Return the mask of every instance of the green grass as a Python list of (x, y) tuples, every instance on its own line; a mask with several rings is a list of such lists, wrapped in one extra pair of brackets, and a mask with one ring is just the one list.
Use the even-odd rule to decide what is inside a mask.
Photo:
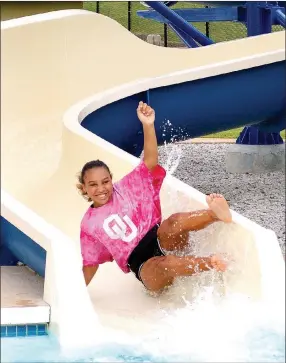
[[(216, 42), (224, 41), (241, 38), (246, 36), (246, 31), (244, 26), (241, 23), (227, 22), (222, 23), (218, 22), (212, 22), (210, 25), (210, 32), (212, 39)], [(137, 10), (148, 10), (139, 2), (132, 2), (131, 9), (131, 31), (136, 34), (160, 34), (163, 38), (163, 25), (154, 21), (141, 18), (136, 15)], [(125, 27), (128, 25), (128, 2), (121, 1), (117, 2), (99, 1), (99, 13), (100, 13), (113, 19)], [(170, 42), (181, 43), (181, 41), (172, 31), (168, 30), (168, 41)], [(96, 2), (84, 2), (84, 9), (91, 11), (96, 11)], [(171, 8), (186, 8), (190, 7), (189, 3), (180, 2)], [(194, 24), (201, 32), (205, 33), (205, 23), (196, 23)], [(192, 7), (197, 8), (205, 7), (203, 5), (195, 2)]]
[[(246, 28), (242, 23), (228, 22), (209, 22), (210, 36), (215, 42), (228, 41), (246, 37)], [(146, 10), (148, 9), (138, 2), (131, 2), (131, 30), (135, 35), (159, 34), (163, 37), (164, 32), (163, 24), (154, 21), (141, 18), (137, 16), (136, 12), (139, 10)], [(105, 1), (99, 1), (99, 13), (100, 13), (113, 19), (125, 27), (128, 27), (128, 2), (126, 1), (111, 2)], [(172, 31), (168, 29), (168, 43), (177, 43), (182, 44), (181, 40)], [(83, 2), (84, 9), (91, 11), (96, 11), (96, 2), (87, 2)], [(181, 1), (172, 7), (172, 9), (181, 8), (190, 8), (190, 3)], [(203, 33), (205, 33), (205, 23), (193, 23), (194, 26)], [(202, 8), (204, 5), (197, 3), (192, 3), (192, 8)], [(282, 27), (273, 26), (273, 31), (277, 31), (282, 29)]]
[[(239, 135), (240, 133), (243, 129), (243, 127), (239, 128), (237, 128), (221, 132), (207, 135), (203, 136), (205, 138), (213, 138), (234, 139), (232, 138), (236, 139)], [(286, 133), (284, 129), (283, 131), (280, 132), (281, 137), (285, 140)]]
[[(216, 42), (228, 41), (246, 37), (246, 27), (240, 23), (228, 22), (212, 22), (209, 24), (210, 32), (210, 37)], [(136, 35), (159, 34), (163, 37), (163, 25), (154, 21), (141, 18), (137, 16), (136, 12), (139, 10), (144, 10), (148, 9), (138, 2), (132, 2), (131, 7), (131, 31)], [(126, 1), (111, 2), (105, 1), (99, 1), (99, 13), (109, 17), (113, 19), (125, 27), (128, 27), (128, 2)], [(234, 129), (204, 136), (204, 137), (217, 138), (237, 138), (243, 128)], [(168, 43), (179, 44), (182, 42), (172, 31), (168, 30)], [(84, 9), (91, 11), (96, 11), (96, 2), (83, 2)], [(171, 8), (186, 8), (191, 7), (189, 3), (180, 2)], [(197, 29), (204, 33), (205, 33), (205, 23), (194, 23)], [(192, 7), (198, 8), (205, 6), (198, 3), (193, 3)], [(278, 31), (282, 29), (279, 27), (273, 27), (273, 31)], [(285, 139), (285, 130), (281, 132), (281, 136)]]

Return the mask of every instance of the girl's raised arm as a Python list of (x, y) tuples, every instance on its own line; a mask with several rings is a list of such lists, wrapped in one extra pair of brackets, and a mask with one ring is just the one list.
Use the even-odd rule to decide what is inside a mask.
[(137, 109), (137, 115), (143, 126), (144, 140), (144, 162), (148, 169), (151, 170), (158, 164), (158, 147), (155, 128), (154, 126), (155, 118), (155, 111), (149, 106), (146, 103), (140, 102)]

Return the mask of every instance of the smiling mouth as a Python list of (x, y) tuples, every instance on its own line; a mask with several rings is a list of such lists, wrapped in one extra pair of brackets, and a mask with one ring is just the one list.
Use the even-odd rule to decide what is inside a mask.
[(108, 195), (108, 193), (102, 193), (104, 194), (96, 195), (96, 198), (100, 200), (104, 200), (107, 199)]

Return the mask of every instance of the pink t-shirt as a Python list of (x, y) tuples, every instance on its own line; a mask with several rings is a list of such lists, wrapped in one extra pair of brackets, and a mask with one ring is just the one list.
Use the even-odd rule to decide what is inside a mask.
[(113, 193), (111, 198), (108, 203), (100, 207), (96, 208), (89, 207), (82, 220), (80, 237), (81, 241), (81, 248), (84, 266), (92, 266), (115, 260), (124, 273), (128, 273), (130, 271), (127, 265), (128, 257), (141, 240), (152, 227), (161, 222), (161, 208), (159, 194), (166, 172), (159, 164), (151, 172), (142, 160), (135, 169), (113, 185)]

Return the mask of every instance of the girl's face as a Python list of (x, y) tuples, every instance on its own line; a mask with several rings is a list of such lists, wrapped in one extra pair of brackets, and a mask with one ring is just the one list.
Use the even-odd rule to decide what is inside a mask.
[(93, 201), (95, 207), (103, 206), (105, 204), (109, 201), (112, 195), (113, 189), (112, 180), (111, 176), (107, 170), (103, 167), (98, 167), (87, 170), (84, 175), (84, 180), (83, 189), (87, 194), (89, 198)]

